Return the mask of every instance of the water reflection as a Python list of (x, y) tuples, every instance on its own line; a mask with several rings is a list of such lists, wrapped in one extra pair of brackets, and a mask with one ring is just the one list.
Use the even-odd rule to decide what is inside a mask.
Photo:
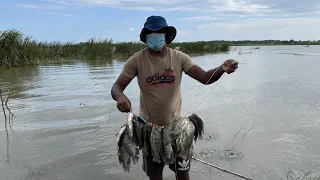
[(9, 91), (9, 92), (13, 93), (11, 97), (12, 98), (26, 98), (30, 97), (28, 96), (23, 92), (33, 89), (37, 88), (37, 82), (39, 79), (39, 67), (33, 66), (29, 67), (20, 67), (8, 69), (4, 69), (0, 71), (0, 86), (5, 92)]
[[(234, 75), (225, 75), (216, 85), (203, 87), (200, 83), (184, 74), (182, 83), (183, 111), (187, 110), (195, 98), (193, 111), (201, 116), (205, 122), (205, 135), (214, 135), (214, 139), (198, 141), (195, 148), (198, 153), (205, 149), (215, 150), (219, 152), (232, 144), (234, 136), (240, 128), (246, 129), (241, 131), (234, 142), (239, 142), (238, 152), (245, 156), (241, 159), (220, 160), (219, 166), (246, 175), (255, 179), (283, 179), (281, 171), (284, 165), (278, 162), (282, 161), (286, 164), (293, 164), (297, 170), (310, 169), (320, 160), (318, 150), (320, 146), (319, 135), (319, 87), (319, 62), (317, 57), (311, 56), (296, 56), (285, 54), (279, 54), (277, 49), (282, 47), (261, 47), (257, 49), (250, 47), (238, 47), (228, 54), (214, 54), (202, 56), (193, 56), (194, 61), (206, 70), (219, 66), (225, 59), (234, 58), (240, 62), (239, 69)], [(4, 165), (0, 163), (0, 174), (9, 180), (25, 178), (42, 179), (55, 179), (82, 180), (90, 178), (97, 179), (130, 179), (130, 177), (145, 179), (145, 175), (141, 169), (141, 163), (133, 167), (131, 173), (127, 174), (122, 172), (116, 154), (115, 135), (124, 121), (123, 113), (118, 112), (114, 101), (110, 97), (111, 86), (121, 71), (126, 60), (126, 58), (111, 61), (105, 60), (75, 60), (62, 64), (44, 64), (38, 67), (20, 68), (0, 72), (1, 83), (11, 87), (19, 87), (20, 96), (9, 100), (8, 105), (16, 116), (12, 134), (10, 130), (9, 122), (0, 124), (0, 136), (7, 137), (0, 139), (0, 144), (7, 144), (7, 150), (2, 147), (0, 155), (0, 162), (10, 162), (11, 167)], [(139, 88), (135, 80), (126, 89), (126, 94), (132, 102), (134, 111), (138, 111)], [(191, 173), (192, 179), (213, 179), (200, 173), (207, 168), (202, 164), (194, 162)], [(219, 159), (217, 153), (205, 159), (215, 165)], [(165, 179), (175, 177), (166, 170)], [(243, 133), (253, 127), (242, 142)], [(4, 116), (0, 115), (0, 122), (5, 122)], [(213, 176), (220, 178), (219, 172), (215, 172)], [(288, 47), (290, 51), (295, 51), (294, 47)], [(225, 176), (222, 172), (223, 179), (232, 179)], [(202, 88), (200, 95), (195, 97)]]

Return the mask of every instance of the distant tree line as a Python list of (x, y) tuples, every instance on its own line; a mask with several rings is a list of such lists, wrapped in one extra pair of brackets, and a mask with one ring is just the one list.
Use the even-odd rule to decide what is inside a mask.
[(226, 43), (233, 46), (248, 46), (255, 45), (255, 46), (262, 45), (260, 46), (267, 45), (320, 45), (320, 40), (316, 40), (310, 41), (312, 40), (304, 41), (300, 41), (302, 40), (297, 41), (292, 39), (290, 40), (247, 40), (231, 41), (227, 41), (221, 40), (215, 41), (213, 42), (220, 43)]

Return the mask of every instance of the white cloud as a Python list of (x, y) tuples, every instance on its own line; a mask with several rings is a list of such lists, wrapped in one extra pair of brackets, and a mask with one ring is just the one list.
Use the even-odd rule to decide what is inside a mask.
[(23, 8), (37, 9), (50, 10), (66, 9), (66, 7), (58, 5), (52, 4), (35, 4), (23, 3), (19, 3), (15, 5), (16, 7)]
[[(320, 32), (320, 18), (260, 18), (258, 19), (254, 18), (249, 19), (236, 20), (229, 22), (221, 23), (215, 23), (203, 24), (196, 27), (196, 31), (197, 37), (201, 39), (230, 40), (257, 40), (274, 39), (287, 40), (291, 39), (298, 40), (307, 40), (320, 39), (320, 34), (317, 32)], [(194, 34), (191, 36), (195, 36)]]
[(197, 21), (202, 20), (206, 21), (215, 20), (219, 19), (217, 17), (209, 16), (195, 16), (191, 17), (187, 17), (181, 18), (178, 20), (185, 21)]
[(265, 5), (254, 3), (254, 0), (201, 0), (203, 1), (195, 0), (166, 0), (168, 1), (161, 0), (157, 1), (145, 0), (132, 0), (128, 1), (118, 0), (60, 0), (41, 0), (43, 1), (61, 4), (65, 5), (86, 6), (104, 6), (114, 8), (126, 9), (146, 11), (182, 11), (205, 12), (237, 12), (252, 13), (256, 13), (256, 11), (262, 11), (270, 9), (267, 5)]
[(273, 10), (267, 5), (258, 4), (247, 1), (248, 2), (242, 1), (228, 0), (224, 1), (227, 2), (224, 4), (211, 6), (212, 10), (209, 9), (204, 11), (208, 12), (212, 11), (221, 12), (234, 12), (254, 14), (261, 14), (267, 12), (272, 12)]
[(116, 8), (128, 10), (151, 11), (179, 11), (201, 13), (210, 13), (214, 12), (216, 16), (231, 14), (238, 15), (277, 15), (297, 13), (306, 13), (310, 12), (319, 11), (320, 1), (314, 0), (305, 1), (297, 0), (39, 0), (41, 1), (58, 5), (71, 6), (99, 6), (112, 8)]
[(130, 32), (134, 31), (134, 28), (129, 28), (129, 31), (132, 31)]

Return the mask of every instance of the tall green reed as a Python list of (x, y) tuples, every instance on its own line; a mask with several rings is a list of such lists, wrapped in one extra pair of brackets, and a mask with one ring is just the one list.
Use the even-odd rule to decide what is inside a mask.
[[(68, 42), (64, 43), (56, 41), (52, 42), (40, 42), (36, 41), (30, 36), (24, 36), (22, 32), (14, 29), (10, 29), (2, 32), (0, 32), (0, 67), (6, 68), (24, 66), (37, 65), (41, 60), (59, 58), (76, 58), (87, 59), (104, 60), (109, 61), (115, 58), (121, 57), (127, 57), (147, 46), (143, 43), (139, 42), (121, 42), (115, 43), (110, 39), (106, 39), (90, 38), (87, 42), (75, 43)], [(173, 43), (168, 46), (182, 51), (186, 53), (206, 53), (225, 52), (229, 50), (229, 44), (225, 43), (216, 43), (212, 41), (206, 42), (203, 41), (199, 42), (191, 42)]]

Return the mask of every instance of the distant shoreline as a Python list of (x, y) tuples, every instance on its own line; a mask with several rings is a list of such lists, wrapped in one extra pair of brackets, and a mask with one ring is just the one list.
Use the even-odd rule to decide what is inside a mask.
[[(115, 43), (110, 39), (98, 39), (92, 38), (85, 42), (77, 43), (45, 42), (39, 42), (35, 40), (30, 36), (26, 36), (20, 31), (14, 29), (10, 29), (5, 31), (0, 31), (0, 68), (5, 68), (25, 66), (35, 65), (39, 64), (43, 61), (51, 60), (56, 61), (73, 58), (82, 59), (110, 61), (116, 58), (128, 57), (147, 46), (143, 42), (119, 42)], [(241, 41), (229, 41), (220, 40), (216, 41), (208, 41), (186, 42), (173, 42), (167, 46), (182, 51), (188, 54), (201, 54), (225, 52), (229, 51), (231, 46), (264, 46), (287, 45), (304, 45), (308, 46), (313, 45), (320, 45), (320, 41), (296, 41), (292, 40), (288, 41), (274, 40), (267, 40), (251, 41), (247, 40)]]

